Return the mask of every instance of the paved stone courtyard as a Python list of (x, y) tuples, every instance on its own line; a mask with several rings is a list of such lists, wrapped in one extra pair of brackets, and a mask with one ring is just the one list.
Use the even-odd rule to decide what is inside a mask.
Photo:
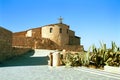
[(120, 80), (120, 77), (119, 76), (120, 74), (117, 74), (108, 73), (104, 71), (100, 70), (90, 69), (83, 67), (66, 68), (65, 66), (55, 67), (51, 67), (47, 65), (47, 63), (48, 57), (46, 57), (50, 52), (54, 52), (51, 50), (35, 50), (35, 52), (32, 52), (27, 54), (20, 57), (17, 57), (11, 60), (5, 62), (0, 65), (1, 66), (0, 69), (0, 80)]

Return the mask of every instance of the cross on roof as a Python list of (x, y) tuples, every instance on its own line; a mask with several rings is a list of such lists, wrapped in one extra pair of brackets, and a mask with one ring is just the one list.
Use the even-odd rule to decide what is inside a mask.
[(60, 16), (59, 20), (58, 18), (60, 24), (61, 23), (62, 23), (63, 18)]

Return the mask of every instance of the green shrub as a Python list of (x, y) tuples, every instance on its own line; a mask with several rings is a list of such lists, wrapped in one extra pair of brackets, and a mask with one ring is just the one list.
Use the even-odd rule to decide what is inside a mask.
[(120, 66), (120, 48), (118, 47), (117, 46), (114, 41), (113, 43), (112, 41), (111, 46), (113, 46), (109, 49), (106, 48), (106, 44), (102, 43), (99, 44), (101, 45), (100, 48), (98, 48), (94, 45), (91, 46), (87, 52), (81, 52), (73, 54), (69, 52), (70, 53), (66, 53), (66, 57), (62, 60), (65, 65), (68, 66), (87, 66), (91, 65), (91, 64), (96, 66), (97, 67), (104, 67), (105, 65), (114, 66)]
[(113, 66), (120, 66), (120, 58), (119, 60), (120, 56), (119, 58), (120, 54), (120, 51), (116, 44), (114, 43), (116, 42), (112, 42), (111, 45), (112, 46), (111, 49), (107, 49), (106, 46), (106, 44), (101, 43), (101, 47), (100, 48), (96, 48), (93, 44), (92, 49), (92, 54), (90, 60), (91, 61), (96, 64), (94, 65), (97, 67), (98, 67), (106, 65)]
[(89, 64), (89, 53), (87, 52), (82, 52), (78, 53), (74, 53), (76, 54), (68, 53), (67, 52), (66, 57), (63, 61), (66, 66), (88, 66)]

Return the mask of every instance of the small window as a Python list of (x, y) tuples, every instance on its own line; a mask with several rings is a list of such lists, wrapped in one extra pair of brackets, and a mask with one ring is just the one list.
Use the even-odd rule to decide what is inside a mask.
[(62, 28), (60, 28), (60, 33), (62, 33)]
[(50, 33), (52, 33), (53, 28), (50, 28)]

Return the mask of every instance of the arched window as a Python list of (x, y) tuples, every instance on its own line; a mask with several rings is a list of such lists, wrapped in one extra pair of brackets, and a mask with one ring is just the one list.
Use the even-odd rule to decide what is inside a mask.
[(53, 29), (54, 28), (50, 28), (50, 33), (52, 33)]
[(61, 27), (59, 32), (62, 33), (62, 29)]

